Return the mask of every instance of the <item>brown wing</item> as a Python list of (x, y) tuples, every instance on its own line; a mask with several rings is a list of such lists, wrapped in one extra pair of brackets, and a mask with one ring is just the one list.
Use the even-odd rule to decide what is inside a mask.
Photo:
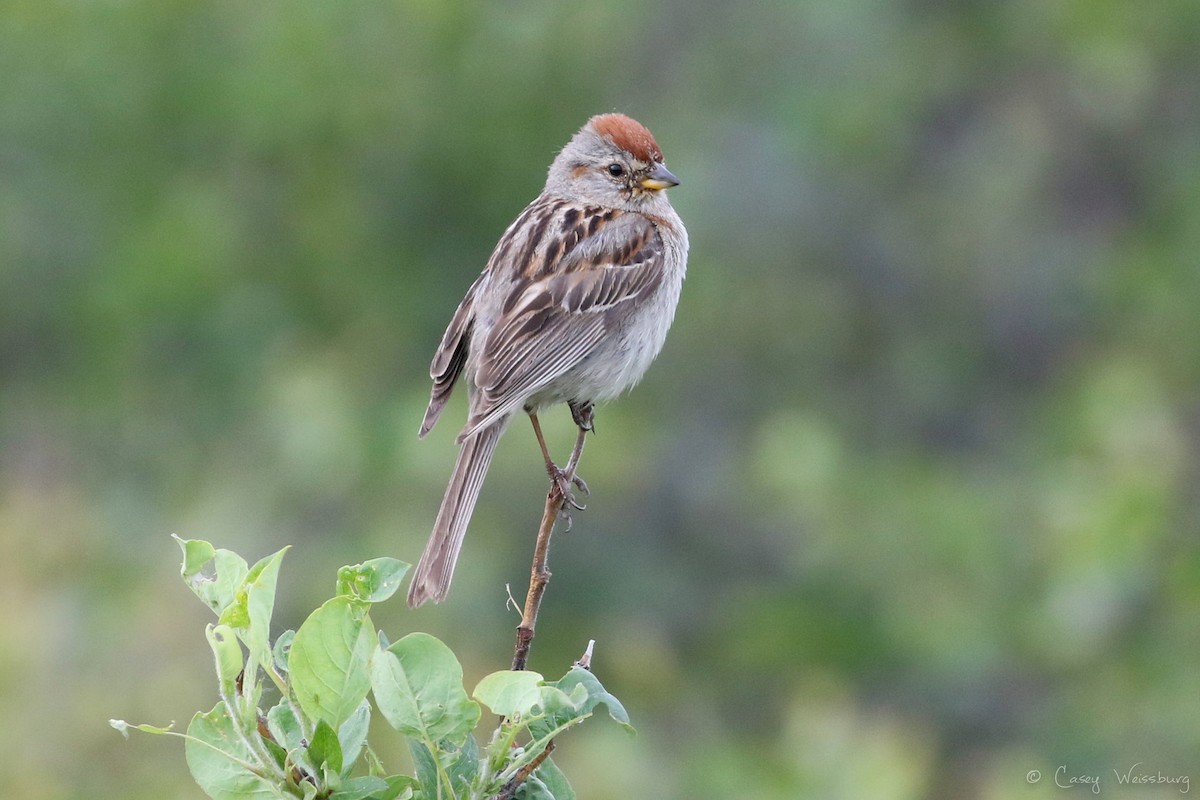
[[(663, 243), (654, 225), (641, 215), (591, 208), (581, 215), (577, 210), (560, 208), (555, 210), (559, 224), (544, 225), (543, 244), (528, 250), (533, 257), (513, 283), (498, 321), (487, 337), (474, 379), (478, 392), (473, 399), (471, 415), (461, 437), (465, 437), (524, 404), (529, 397), (583, 361), (601, 341), (654, 292), (662, 278)], [(561, 236), (569, 225), (574, 236)]]
[(474, 301), (476, 290), (482, 279), (482, 274), (469, 288), (449, 324), (431, 363), (430, 374), (433, 381), (430, 401), (418, 436), (423, 438), (436, 423), (465, 364), (474, 320)]

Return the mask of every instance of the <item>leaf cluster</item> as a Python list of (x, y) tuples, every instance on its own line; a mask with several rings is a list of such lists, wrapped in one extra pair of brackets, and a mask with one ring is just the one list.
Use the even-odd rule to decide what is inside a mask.
[[(632, 731), (624, 708), (587, 669), (576, 666), (555, 682), (529, 671), (499, 671), (482, 678), (469, 696), (464, 686), (462, 669), (452, 650), (432, 635), (413, 631), (392, 644), (370, 619), (371, 606), (392, 597), (410, 566), (389, 557), (339, 569), (335, 595), (310, 614), (297, 631), (285, 631), (272, 641), (269, 631), (284, 548), (251, 566), (237, 554), (202, 541), (177, 539), (183, 552), (182, 578), (219, 619), (204, 631), (213, 656), (220, 699), (210, 711), (196, 713), (183, 734), (161, 727), (110, 720), (117, 730), (183, 736), (188, 767), (197, 784), (213, 800), (296, 798), (307, 800), (474, 800), (493, 797), (568, 800), (575, 796), (566, 778), (549, 757), (557, 736), (589, 717), (603, 703), (613, 719)], [(375, 710), (408, 742), (416, 774), (389, 774), (368, 741), (369, 723)], [(484, 706), (502, 719), (481, 748), (475, 734)]]

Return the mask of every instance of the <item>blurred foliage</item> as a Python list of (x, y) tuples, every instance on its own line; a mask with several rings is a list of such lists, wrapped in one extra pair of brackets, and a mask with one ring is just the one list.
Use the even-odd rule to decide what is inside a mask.
[[(28, 799), (196, 797), (180, 755), (169, 741), (129, 747), (104, 720), (182, 718), (213, 700), (200, 610), (174, 581), (172, 531), (259, 553), (298, 543), (291, 574), (310, 576), (311, 593), (279, 599), (277, 623), (290, 628), (325, 595), (330, 567), (384, 554), (412, 561), (420, 552), (451, 466), (461, 398), (427, 442), (414, 437), (428, 392), (426, 367), (445, 322), (507, 223), (538, 190), (551, 156), (590, 114), (619, 108), (650, 126), (683, 184), (671, 194), (692, 235), (691, 271), (673, 334), (660, 360), (633, 395), (602, 410), (582, 467), (595, 496), (560, 540), (531, 668), (558, 674), (595, 637), (599, 670), (639, 723), (639, 739), (582, 730), (555, 753), (584, 798), (735, 796), (763, 798), (1055, 797), (1054, 767), (1106, 776), (1135, 764), (1200, 778), (1196, 661), (1200, 658), (1200, 314), (1200, 92), (1200, 3), (1099, 0), (586, 3), (9, 2), (0, 11), (0, 594), (0, 693), (6, 793)], [(508, 663), (516, 617), (504, 609), (504, 584), (522, 592), (545, 480), (531, 435), (514, 424), (489, 475), (450, 602), (384, 627), (432, 630), (462, 657), (469, 682)], [(547, 428), (564, 452), (572, 438), (565, 410)], [(1175, 796), (1177, 787), (1140, 786), (1137, 797)]]

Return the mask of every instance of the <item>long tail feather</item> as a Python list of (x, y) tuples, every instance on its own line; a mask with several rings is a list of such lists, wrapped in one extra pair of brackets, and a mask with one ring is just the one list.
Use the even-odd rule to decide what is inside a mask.
[(408, 605), (414, 609), (429, 600), (440, 602), (446, 597), (469, 522), (497, 443), (505, 426), (502, 421), (478, 432), (463, 442), (453, 472), (442, 501), (429, 541), (413, 576), (408, 595)]

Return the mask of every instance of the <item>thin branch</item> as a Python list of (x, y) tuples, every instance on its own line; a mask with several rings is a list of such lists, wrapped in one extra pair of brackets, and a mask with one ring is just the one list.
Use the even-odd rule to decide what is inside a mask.
[(493, 800), (512, 800), (521, 786), (554, 750), (556, 746), (554, 740), (550, 740), (542, 752), (530, 762), (523, 767), (508, 781), (504, 785), (499, 792), (494, 796)]
[(516, 670), (525, 670), (535, 630), (537, 617), (543, 595), (551, 574), (547, 567), (549, 542), (554, 524), (562, 510), (566, 498), (555, 483), (547, 495), (543, 518), (539, 528), (533, 558), (530, 581), (521, 621), (517, 629), (516, 644), (511, 669)]
[(575, 474), (583, 449), (588, 429), (581, 425), (576, 443), (566, 468), (560, 471), (555, 468), (545, 505), (543, 516), (538, 532), (533, 556), (530, 581), (521, 621), (517, 629), (516, 643), (511, 669), (516, 670), (525, 670), (535, 630), (538, 613), (542, 599), (551, 574), (548, 569), (548, 548), (554, 525), (566, 506), (580, 508), (571, 497), (570, 488), (573, 484), (583, 487), (582, 481), (577, 482)]
[[(531, 569), (531, 576), (521, 621), (518, 627), (512, 666), (512, 670), (525, 670), (535, 631), (538, 612), (551, 574), (547, 568), (549, 544), (555, 523), (565, 510), (567, 514), (567, 529), (570, 529), (570, 509), (583, 509), (571, 495), (572, 484), (587, 493), (586, 485), (575, 475), (583, 450), (587, 433), (591, 428), (591, 413), (590, 406), (579, 412), (573, 405), (572, 412), (579, 427), (578, 437), (566, 467), (560, 470), (550, 461), (536, 416), (531, 417), (546, 459), (551, 482), (536, 540)], [(493, 800), (512, 800), (521, 786), (556, 749), (554, 739), (550, 739), (540, 753), (507, 781)], [(581, 661), (585, 667), (590, 660), (593, 643), (589, 642), (587, 650)]]

